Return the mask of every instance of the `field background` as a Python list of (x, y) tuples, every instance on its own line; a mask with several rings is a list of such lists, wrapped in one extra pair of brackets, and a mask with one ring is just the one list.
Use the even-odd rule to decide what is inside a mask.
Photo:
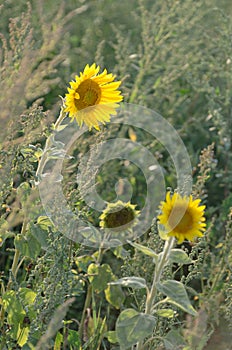
[[(0, 324), (0, 349), (33, 349), (28, 344), (35, 346), (45, 332), (51, 319), (58, 325), (61, 321), (55, 312), (60, 305), (63, 322), (45, 341), (49, 349), (81, 349), (78, 331), (87, 291), (86, 271), (96, 251), (72, 243), (54, 230), (46, 220), (44, 211), (33, 183), (41, 150), (51, 130), (52, 123), (57, 119), (61, 105), (61, 97), (65, 95), (68, 84), (86, 65), (94, 62), (117, 76), (122, 82), (121, 88), (125, 102), (145, 106), (160, 113), (177, 130), (185, 145), (190, 157), (193, 169), (194, 193), (206, 206), (207, 232), (205, 238), (195, 245), (185, 244), (183, 248), (193, 255), (196, 262), (190, 269), (184, 267), (171, 271), (178, 280), (182, 274), (191, 294), (191, 299), (200, 315), (193, 321), (181, 313), (172, 319), (159, 320), (154, 341), (149, 349), (172, 349), (163, 340), (171, 330), (178, 330), (188, 350), (232, 350), (229, 338), (232, 315), (231, 253), (232, 201), (232, 27), (231, 23), (232, 7), (231, 1), (206, 0), (202, 1), (184, 0), (141, 0), (119, 1), (115, 0), (23, 1), (8, 0), (0, 2), (0, 183), (0, 250), (1, 303), (8, 284), (10, 295), (9, 308), (1, 311)], [(99, 292), (96, 288), (91, 309), (101, 316), (101, 321), (89, 326), (86, 339), (91, 339), (86, 349), (119, 349), (104, 334), (108, 330), (114, 330), (116, 318), (123, 306), (105, 299), (104, 290)], [(141, 208), (144, 202), (145, 185), (140, 171), (132, 166), (121, 170), (121, 163), (116, 161), (105, 166), (98, 178), (100, 191), (106, 200), (114, 200), (113, 185), (118, 177), (128, 177), (133, 185), (133, 201)], [(109, 264), (117, 277), (128, 276), (142, 276), (149, 282), (152, 271), (150, 259), (126, 246), (123, 252), (106, 252), (102, 262)], [(89, 211), (75, 186), (75, 166), (84, 167), (79, 157), (76, 163), (68, 162), (63, 187), (73, 212), (77, 209), (93, 223), (97, 223), (96, 213)], [(166, 151), (147, 136), (132, 128), (124, 137), (139, 138), (145, 147), (155, 154), (164, 171), (167, 188), (176, 189), (176, 180), (172, 161)], [(127, 291), (122, 298), (125, 306), (143, 307), (144, 293)], [(163, 246), (154, 227), (151, 233), (141, 237), (140, 243), (159, 251)], [(96, 134), (91, 134), (87, 139), (83, 138), (75, 151), (80, 154), (89, 149), (89, 143), (98, 141)], [(16, 247), (20, 253), (20, 265), (15, 279), (10, 275)], [(27, 299), (29, 289), (35, 293), (35, 311)], [(26, 329), (24, 336), (28, 343), (20, 347), (19, 329)], [(69, 309), (64, 302), (73, 296), (77, 297)], [(26, 288), (27, 297), (17, 294), (20, 288)], [(25, 299), (29, 305), (29, 316), (25, 310)], [(101, 326), (106, 315), (106, 328)], [(17, 309), (17, 300), (23, 305)], [(49, 238), (36, 239), (41, 235)]]

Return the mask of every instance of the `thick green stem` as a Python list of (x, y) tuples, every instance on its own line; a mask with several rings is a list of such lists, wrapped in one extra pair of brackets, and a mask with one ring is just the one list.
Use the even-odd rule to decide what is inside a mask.
[[(42, 172), (47, 160), (47, 153), (52, 144), (52, 140), (51, 136), (49, 136), (46, 141), (45, 147), (41, 158), (39, 162), (38, 167), (36, 173), (36, 177), (41, 176)], [(54, 130), (57, 130), (59, 126), (63, 120), (65, 116), (64, 108), (62, 106), (59, 117), (58, 118), (54, 125)]]
[[(157, 283), (159, 283), (164, 268), (168, 261), (168, 260), (170, 253), (175, 241), (175, 237), (170, 237), (165, 243), (164, 247), (163, 252), (160, 259), (157, 263), (155, 268), (152, 286), (150, 290), (147, 294), (146, 304), (145, 309), (145, 314), (151, 314), (152, 307), (154, 303), (155, 298), (157, 291)], [(143, 350), (143, 341), (141, 341), (137, 343), (136, 350)]]
[(14, 256), (11, 270), (12, 274), (14, 277), (15, 279), (16, 277), (16, 272), (18, 264), (19, 257), (20, 255), (20, 251), (17, 249), (15, 249), (15, 253)]

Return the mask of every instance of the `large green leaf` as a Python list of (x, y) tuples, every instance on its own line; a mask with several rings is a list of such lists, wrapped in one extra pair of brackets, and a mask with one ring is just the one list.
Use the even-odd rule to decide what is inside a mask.
[(133, 277), (125, 277), (120, 279), (116, 281), (111, 282), (110, 284), (113, 285), (120, 285), (124, 287), (129, 287), (135, 289), (139, 289), (146, 288), (146, 280), (142, 278), (138, 277), (131, 276)]
[(179, 332), (175, 330), (170, 330), (172, 331), (169, 331), (167, 335), (166, 335), (164, 339), (164, 343), (166, 350), (183, 349), (184, 346), (186, 346), (186, 343), (184, 339), (179, 333)]
[(180, 282), (173, 280), (168, 280), (162, 283), (163, 284), (159, 283), (157, 285), (157, 289), (162, 293), (168, 297), (167, 302), (171, 303), (177, 306), (183, 310), (184, 311), (194, 316), (197, 314), (190, 302), (186, 291), (184, 285)]
[(17, 294), (13, 291), (6, 292), (3, 297), (3, 303), (7, 313), (7, 321), (12, 328), (10, 332), (13, 339), (17, 340), (17, 344), (20, 346), (24, 346), (28, 340), (29, 328), (28, 323), (25, 322), (27, 316), (31, 322), (34, 317), (35, 317), (36, 313), (34, 310), (33, 305), (36, 295), (37, 294), (30, 289), (26, 288), (20, 288)]
[(42, 228), (40, 225), (32, 223), (30, 223), (30, 227), (29, 229), (34, 238), (38, 241), (43, 249), (47, 249), (49, 245), (48, 240), (48, 232), (47, 230)]
[(108, 286), (105, 290), (105, 296), (107, 301), (117, 309), (119, 309), (122, 305), (125, 299), (125, 296), (120, 285), (116, 285), (108, 284)]
[(11, 324), (12, 330), (12, 337), (17, 340), (18, 329), (19, 331), (20, 324), (22, 324), (25, 316), (26, 316), (26, 313), (23, 308), (19, 300), (16, 295), (15, 291), (12, 290), (7, 292), (3, 295), (3, 304), (5, 309), (7, 313), (7, 321), (10, 326)]
[(179, 249), (173, 249), (170, 251), (169, 260), (169, 261), (173, 263), (177, 263), (182, 265), (184, 264), (188, 264), (192, 263), (192, 261), (187, 254), (183, 250)]
[(30, 258), (34, 259), (39, 255), (41, 248), (41, 246), (37, 239), (34, 237), (30, 231), (29, 230), (25, 236), (24, 236), (21, 234), (19, 234), (15, 237), (14, 242), (15, 248), (19, 250), (22, 255)]
[(100, 266), (96, 264), (93, 263), (89, 265), (88, 270), (89, 279), (92, 285), (94, 290), (99, 293), (108, 287), (108, 282), (113, 281), (111, 280), (115, 277), (114, 276), (110, 267), (108, 264), (104, 264)]
[(152, 334), (156, 323), (156, 318), (153, 316), (141, 313), (139, 313), (133, 309), (125, 309), (119, 316), (116, 323), (116, 332), (117, 338), (120, 344), (120, 349), (125, 350), (139, 341), (141, 341), (148, 336)]

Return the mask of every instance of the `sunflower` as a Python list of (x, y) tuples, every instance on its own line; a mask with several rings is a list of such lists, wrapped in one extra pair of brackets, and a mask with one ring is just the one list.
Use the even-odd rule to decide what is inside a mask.
[(126, 230), (130, 230), (136, 223), (137, 221), (136, 219), (140, 211), (136, 210), (135, 211), (136, 205), (134, 205), (129, 202), (126, 203), (119, 200), (115, 203), (108, 203), (107, 207), (106, 208), (102, 213), (100, 217), (100, 227), (107, 229), (110, 229), (117, 232), (121, 232)]
[[(161, 238), (167, 238), (171, 236), (175, 237), (178, 241), (178, 244), (182, 243), (185, 239), (189, 241), (193, 241), (195, 237), (202, 237), (205, 230), (206, 225), (205, 221), (204, 212), (205, 206), (200, 204), (201, 200), (199, 199), (193, 200), (192, 195), (183, 197), (177, 193), (174, 193), (172, 198), (169, 191), (166, 196), (166, 201), (161, 202), (160, 206), (161, 214), (156, 217), (161, 225)], [(162, 232), (162, 227), (164, 228), (164, 232)]]
[(110, 121), (110, 115), (115, 115), (118, 104), (115, 102), (120, 102), (123, 98), (120, 91), (117, 90), (121, 83), (120, 81), (114, 82), (115, 76), (112, 74), (108, 74), (106, 69), (100, 74), (98, 74), (100, 67), (95, 64), (85, 66), (83, 73), (75, 77), (75, 81), (71, 81), (70, 84), (71, 88), (69, 88), (65, 98), (65, 112), (68, 112), (73, 122), (75, 118), (80, 127), (81, 127), (84, 122), (88, 127), (90, 131), (92, 127), (99, 130), (98, 122), (104, 123)]

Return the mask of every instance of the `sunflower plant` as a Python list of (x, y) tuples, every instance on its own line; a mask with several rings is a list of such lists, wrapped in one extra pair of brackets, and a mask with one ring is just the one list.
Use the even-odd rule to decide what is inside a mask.
[[(161, 202), (160, 207), (161, 213), (157, 216), (159, 228), (160, 238), (166, 240), (162, 251), (157, 254), (154, 250), (134, 242), (129, 242), (134, 248), (151, 258), (154, 265), (154, 271), (152, 283), (150, 288), (144, 278), (134, 276), (126, 277), (110, 283), (112, 285), (119, 285), (135, 289), (144, 289), (146, 292), (146, 298), (145, 307), (143, 312), (139, 312), (131, 308), (123, 310), (117, 319), (115, 335), (122, 349), (129, 349), (135, 346), (136, 350), (141, 350), (146, 348), (152, 339), (152, 335), (157, 323), (157, 316), (171, 318), (175, 315), (173, 309), (163, 308), (163, 305), (170, 304), (193, 316), (197, 316), (197, 312), (193, 307), (190, 301), (186, 290), (184, 284), (173, 279), (167, 279), (163, 278), (164, 267), (176, 263), (181, 265), (193, 263), (192, 261), (184, 250), (175, 247), (175, 244), (181, 244), (184, 240), (192, 242), (198, 237), (202, 237), (206, 226), (204, 212), (205, 206), (201, 204), (201, 200), (197, 199), (193, 200), (192, 196), (182, 196), (176, 192), (172, 196), (168, 191), (165, 201)], [(164, 295), (164, 299), (157, 298), (158, 294)], [(182, 338), (182, 345), (186, 343)]]

